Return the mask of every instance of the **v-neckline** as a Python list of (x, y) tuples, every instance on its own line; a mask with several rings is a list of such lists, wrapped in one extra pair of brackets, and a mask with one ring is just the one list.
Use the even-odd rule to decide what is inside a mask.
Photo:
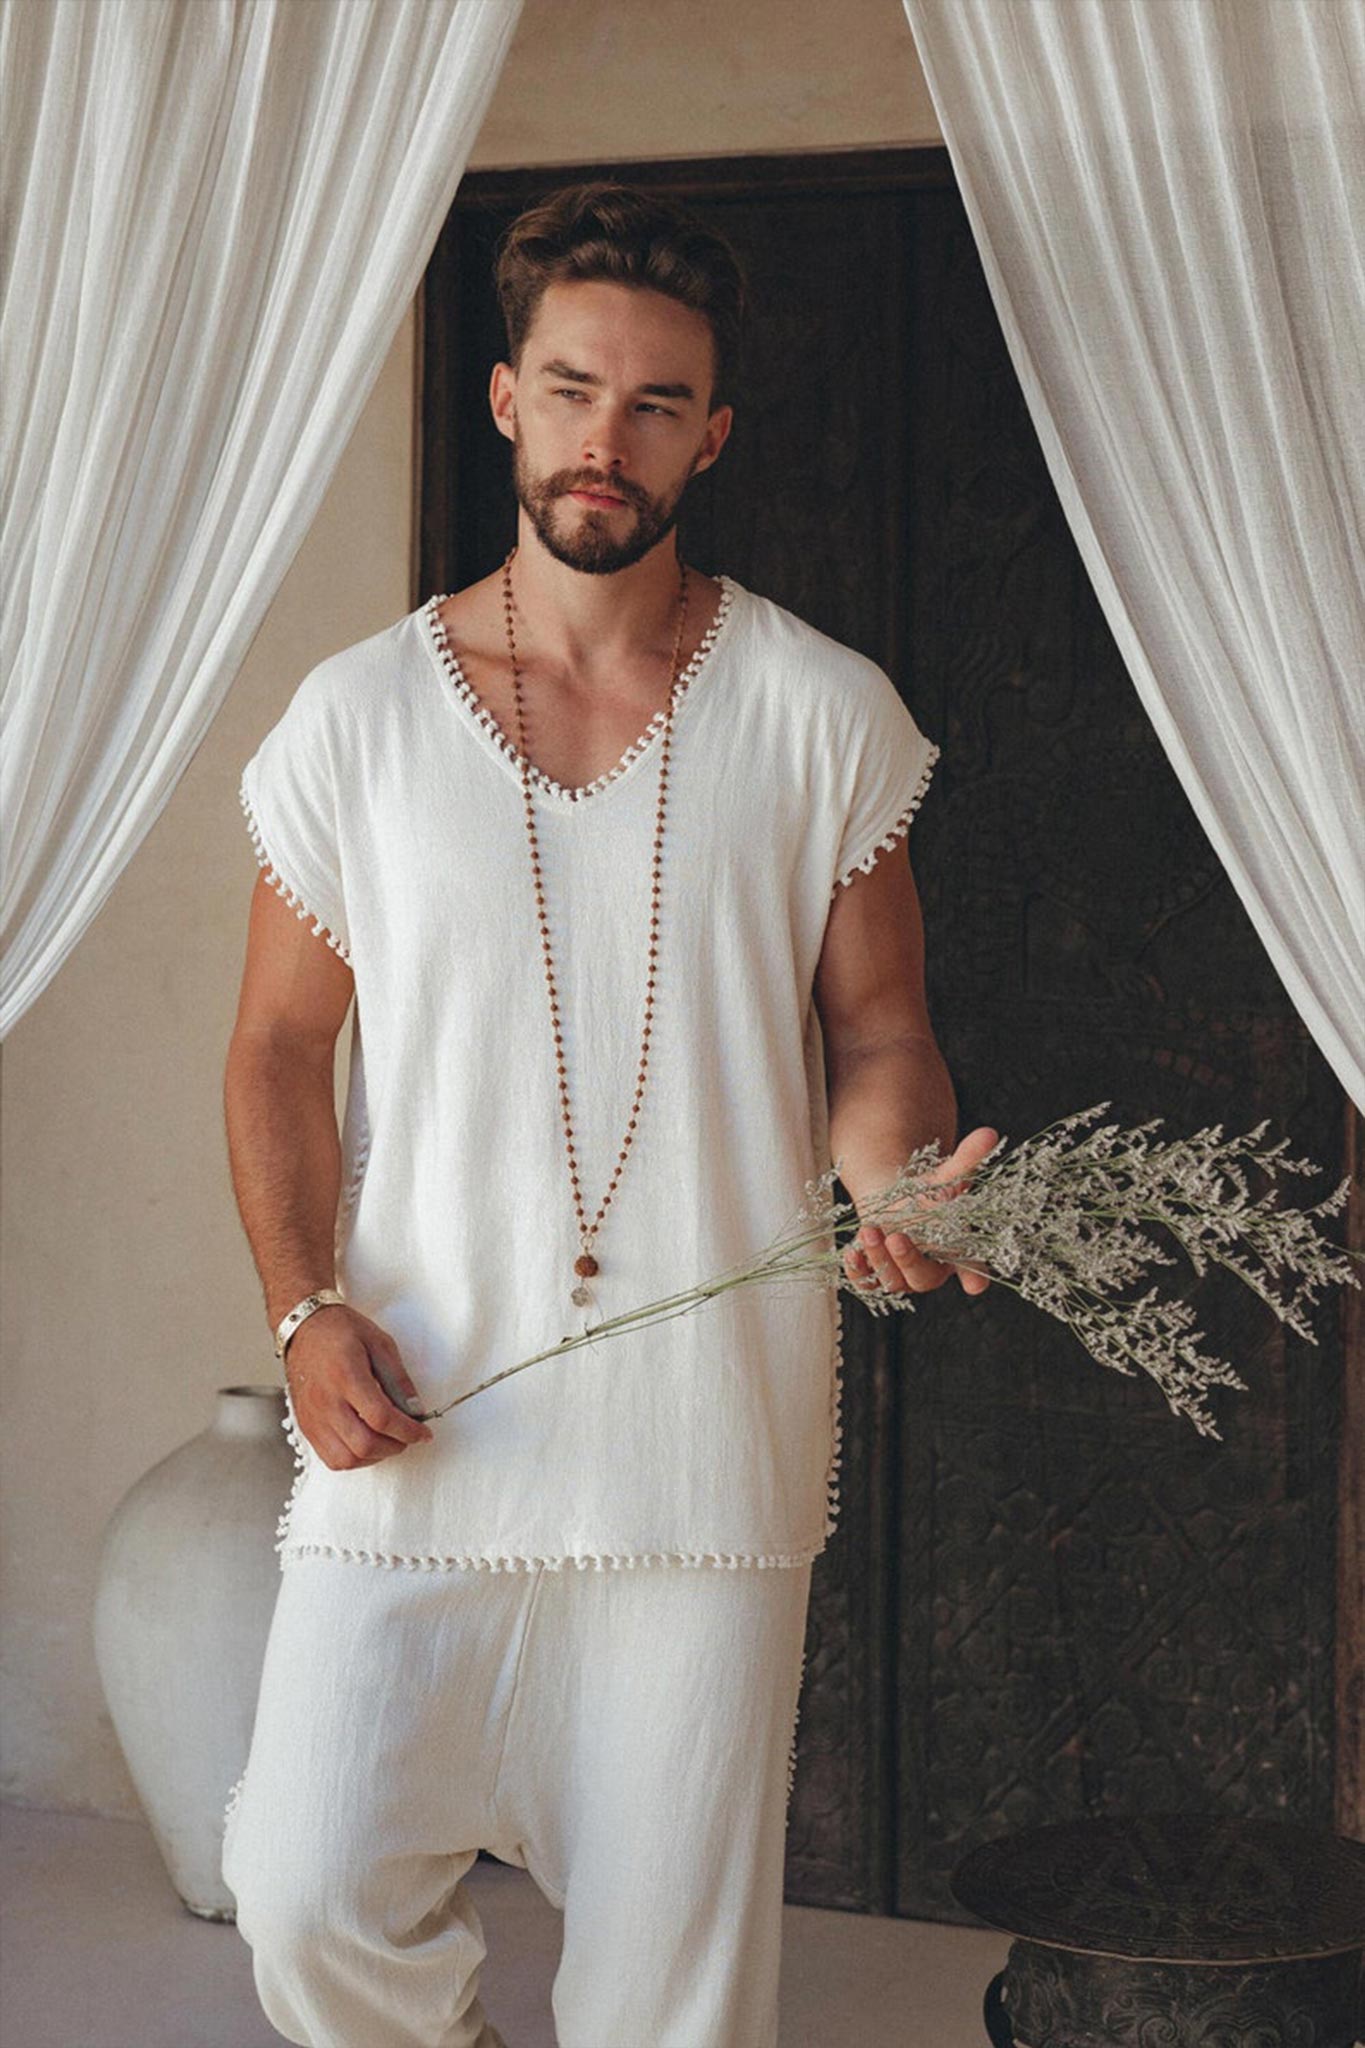
[[(520, 783), (523, 757), (468, 680), (451, 645), (438, 609), (447, 594), (433, 594), (417, 612), (422, 638), (446, 690), (447, 700), (467, 716), (482, 739)], [(609, 770), (585, 785), (568, 789), (531, 762), (529, 778), (532, 788), (565, 806), (581, 803), (623, 779), (650, 750), (663, 727), (669, 708), (664, 706)], [(716, 579), (722, 586), (714, 615), (691, 658), (679, 673), (671, 698), (674, 715), (702, 673), (715, 646), (723, 636), (736, 608), (735, 599), (742, 587), (721, 571)]]

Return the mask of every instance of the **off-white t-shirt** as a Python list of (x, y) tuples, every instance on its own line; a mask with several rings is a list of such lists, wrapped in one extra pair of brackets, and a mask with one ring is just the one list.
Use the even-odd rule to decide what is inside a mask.
[[(338, 1290), (393, 1336), (426, 1410), (592, 1323), (702, 1283), (761, 1251), (807, 1200), (808, 1183), (830, 1166), (823, 1046), (811, 989), (834, 894), (906, 835), (938, 756), (881, 667), (725, 575), (715, 619), (676, 687), (666, 801), (654, 1007), (646, 1082), (631, 1148), (595, 1240), (591, 1307), (570, 1302), (579, 1250), (516, 748), (464, 678), (431, 601), (310, 670), (244, 770), (240, 794), (260, 866), (355, 974), (355, 1004), (336, 1236)], [(275, 1548), (403, 1567), (799, 1566), (819, 1555), (837, 1523), (841, 1299), (836, 1288), (791, 1282), (741, 1286), (700, 1307), (537, 1363), (432, 1420), (433, 1439), (366, 1468), (330, 1470), (286, 1414), (298, 1468)], [(531, 778), (584, 1212), (592, 1220), (615, 1167), (635, 1092), (643, 1019), (662, 711), (610, 772), (574, 791), (537, 772)]]

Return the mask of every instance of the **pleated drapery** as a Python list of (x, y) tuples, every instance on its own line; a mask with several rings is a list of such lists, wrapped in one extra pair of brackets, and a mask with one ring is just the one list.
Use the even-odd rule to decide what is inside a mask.
[(0, 165), (6, 216), (0, 275), (0, 664), (0, 1037), (28, 1009), (75, 945), (167, 802), (211, 723), (312, 520), (419, 282), (453, 198), (520, 16), (521, 0), (97, 0), (76, 6), (12, 0), (0, 10)]
[(1070, 528), (1142, 702), (1292, 1001), (1350, 1097), (1365, 1110), (1365, 232), (1365, 0), (903, 0), (1008, 346)]

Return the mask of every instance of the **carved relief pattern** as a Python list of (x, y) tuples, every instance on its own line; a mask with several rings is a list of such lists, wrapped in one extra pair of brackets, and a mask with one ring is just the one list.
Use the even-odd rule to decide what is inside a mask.
[(1001, 1993), (1018, 2048), (1161, 2048), (1354, 2048), (1358, 2010), (1359, 1955), (1348, 1953), (1262, 1967), (1231, 1967), (1119, 1962), (1107, 1957), (1082, 1957), (1016, 1941), (1010, 1952)]
[[(1217, 1404), (1221, 1444), (1171, 1414), (1153, 1382), (1107, 1372), (1060, 1326), (1002, 1289), (973, 1302), (948, 1286), (903, 1334), (899, 1729), (924, 1731), (925, 1770), (901, 1778), (898, 1910), (959, 1919), (946, 1874), (976, 1841), (1065, 1816), (1175, 1807), (1331, 1821), (1331, 1645), (1339, 1327), (1332, 1313), (1318, 1316), (1319, 1349), (1288, 1333), (1238, 1281), (1160, 1268), (1161, 1288), (1195, 1295), (1209, 1349), (1234, 1360), (1251, 1387)], [(1326, 1170), (1322, 1182), (1293, 1182), (1292, 1200), (1327, 1191), (1341, 1174), (1341, 1092), (1292, 1009), (1144, 714), (1074, 550), (1006, 355), (965, 218), (949, 197), (920, 202), (915, 335), (934, 317), (939, 348), (919, 352), (922, 496), (913, 513), (914, 640), (908, 682), (932, 675), (926, 728), (943, 735), (945, 787), (919, 827), (933, 1018), (959, 1093), (959, 1129), (984, 1121), (1017, 1138), (1071, 1109), (1109, 1099), (1108, 1120), (1244, 1130), (1265, 1114)]]

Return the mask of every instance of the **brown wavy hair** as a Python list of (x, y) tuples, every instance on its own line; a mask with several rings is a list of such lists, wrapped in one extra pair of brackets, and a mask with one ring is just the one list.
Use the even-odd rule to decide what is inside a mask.
[(735, 251), (725, 237), (679, 202), (610, 180), (596, 180), (560, 189), (522, 213), (503, 232), (495, 249), (494, 276), (512, 367), (519, 372), (525, 342), (544, 291), (554, 281), (601, 279), (652, 289), (676, 299), (707, 318), (714, 340), (713, 381), (708, 413), (732, 401), (742, 373), (747, 309), (747, 281)]

